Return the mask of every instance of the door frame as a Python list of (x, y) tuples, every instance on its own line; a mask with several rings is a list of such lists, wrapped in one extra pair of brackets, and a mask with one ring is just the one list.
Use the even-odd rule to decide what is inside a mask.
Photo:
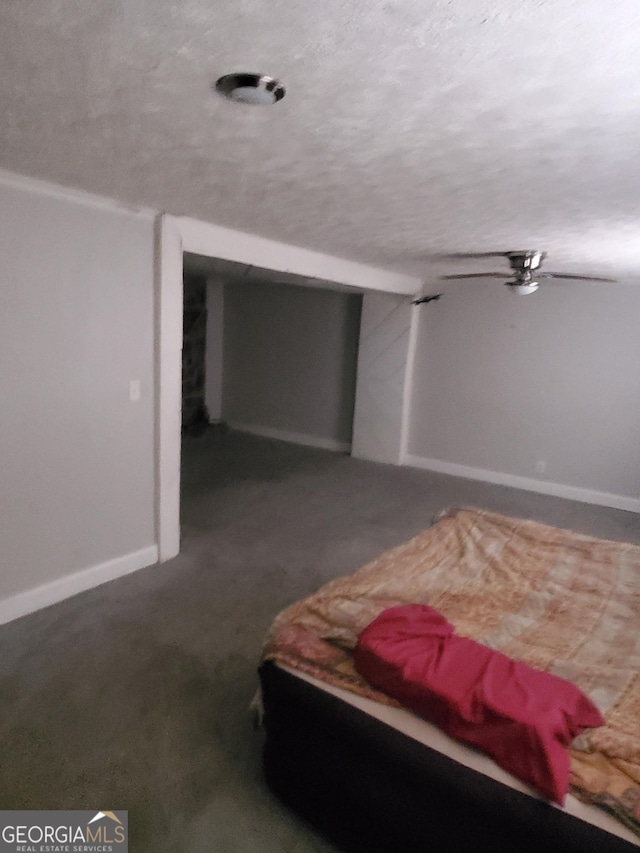
[[(155, 303), (156, 421), (155, 447), (156, 463), (156, 533), (160, 563), (173, 558), (180, 551), (180, 495), (183, 287), (183, 256), (186, 252), (337, 283), (362, 290), (366, 305), (367, 294), (385, 294), (396, 303), (411, 304), (406, 298), (418, 293), (422, 283), (419, 279), (297, 247), (185, 217), (162, 214), (156, 222), (156, 299)], [(399, 440), (391, 449), (391, 457), (378, 460), (400, 463), (406, 451), (410, 406), (411, 376), (415, 344), (417, 315), (407, 309), (408, 353), (401, 376), (402, 398), (399, 426)], [(356, 410), (354, 430), (365, 424), (364, 416), (358, 419)], [(364, 385), (359, 359), (357, 386)], [(362, 373), (369, 384), (371, 370)], [(368, 450), (360, 458), (374, 458)], [(357, 387), (356, 406), (361, 389)], [(354, 433), (354, 446), (359, 443)]]

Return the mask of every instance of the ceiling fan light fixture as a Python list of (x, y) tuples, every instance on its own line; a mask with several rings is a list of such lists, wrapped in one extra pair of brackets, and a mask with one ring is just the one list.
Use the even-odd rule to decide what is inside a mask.
[(522, 296), (523, 295), (528, 295), (535, 292), (539, 287), (539, 282), (535, 281), (520, 282), (516, 281), (507, 282), (507, 285), (514, 294)]
[(237, 103), (262, 106), (273, 105), (283, 98), (286, 92), (284, 85), (274, 78), (265, 75), (250, 73), (235, 73), (221, 76), (214, 85), (215, 90), (224, 97)]

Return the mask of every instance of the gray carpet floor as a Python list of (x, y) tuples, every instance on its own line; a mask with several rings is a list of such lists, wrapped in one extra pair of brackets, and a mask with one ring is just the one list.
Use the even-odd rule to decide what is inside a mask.
[(272, 618), (281, 609), (334, 577), (353, 571), (386, 548), (400, 543), (428, 525), (442, 508), (470, 504), (610, 538), (640, 543), (640, 516), (435, 474), (359, 461), (343, 455), (235, 434), (220, 437), (212, 431), (183, 442), (183, 539), (181, 556), (166, 564), (142, 570), (0, 628), (0, 808), (128, 809), (132, 851), (211, 853), (329, 853), (335, 849), (281, 806), (264, 786), (261, 773), (261, 732), (254, 727), (248, 707), (256, 688), (256, 667), (262, 640)]

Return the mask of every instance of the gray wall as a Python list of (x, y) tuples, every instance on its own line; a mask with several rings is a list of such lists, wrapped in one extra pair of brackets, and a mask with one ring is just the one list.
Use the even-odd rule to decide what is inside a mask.
[[(637, 498), (640, 493), (640, 286), (566, 283), (548, 284), (531, 296), (517, 297), (499, 283), (469, 282), (448, 286), (442, 300), (422, 307), (415, 366), (415, 380), (409, 453), (428, 458)], [(535, 471), (539, 460), (546, 462), (545, 472)]]
[(355, 386), (358, 334), (361, 296), (340, 292), (278, 284), (250, 282), (226, 284), (224, 299), (224, 345), (223, 416), (227, 421), (306, 435), (337, 442), (351, 442)]
[(210, 276), (207, 280), (207, 310), (206, 353), (205, 400), (211, 422), (219, 421), (222, 417), (223, 365), (224, 306), (224, 283), (216, 277)]
[[(0, 186), (0, 554), (0, 598), (16, 593), (154, 544), (153, 375), (153, 223), (137, 216)], [(129, 401), (129, 380), (140, 380), (141, 398), (136, 404)]]

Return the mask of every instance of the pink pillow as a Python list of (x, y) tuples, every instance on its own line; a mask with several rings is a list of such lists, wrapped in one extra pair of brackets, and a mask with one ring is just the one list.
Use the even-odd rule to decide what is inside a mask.
[(550, 799), (562, 804), (569, 785), (570, 759), (566, 748), (584, 728), (600, 726), (605, 722), (595, 706), (574, 684), (514, 660), (475, 641), (455, 635), (453, 626), (437, 611), (425, 605), (408, 605), (386, 609), (360, 633), (354, 653), (356, 670), (371, 684), (453, 736), (486, 752), (502, 767)]

